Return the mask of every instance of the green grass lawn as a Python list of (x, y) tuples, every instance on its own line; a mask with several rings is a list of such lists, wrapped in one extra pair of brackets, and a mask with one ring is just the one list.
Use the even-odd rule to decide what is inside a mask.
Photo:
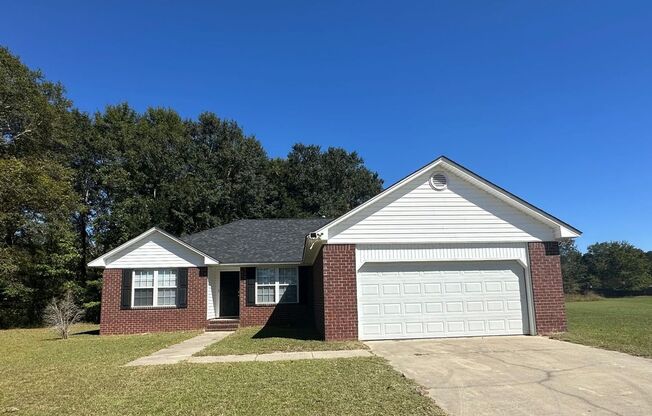
[(435, 415), (442, 413), (430, 400), (420, 394), (417, 386), (393, 370), (381, 358), (359, 358), (332, 360), (310, 360), (287, 362), (263, 362), (216, 364), (183, 364), (147, 367), (122, 367), (129, 361), (190, 337), (195, 333), (175, 333), (122, 336), (96, 336), (97, 326), (80, 325), (70, 340), (55, 340), (50, 330), (40, 329), (0, 331), (0, 412), (21, 415), (102, 415), (187, 414), (244, 415), (277, 414), (283, 415), (382, 414)]
[(318, 335), (314, 330), (307, 328), (264, 327), (246, 327), (238, 330), (222, 340), (211, 345), (195, 355), (221, 355), (280, 352), (311, 351), (336, 350), (359, 349), (368, 349), (364, 343), (357, 341), (323, 341), (318, 339)]
[(640, 296), (642, 297), (616, 298), (585, 302), (567, 302), (566, 307), (569, 329), (567, 333), (556, 335), (555, 338), (567, 341), (584, 344), (646, 357), (652, 357), (652, 296)]

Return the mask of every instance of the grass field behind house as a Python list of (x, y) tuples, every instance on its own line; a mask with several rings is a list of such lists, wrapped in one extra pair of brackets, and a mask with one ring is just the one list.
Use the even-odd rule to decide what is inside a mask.
[(195, 333), (176, 333), (121, 336), (96, 336), (97, 326), (81, 325), (69, 340), (55, 340), (51, 331), (42, 329), (0, 331), (0, 414), (33, 415), (205, 415), (370, 415), (375, 414), (436, 415), (443, 414), (430, 400), (420, 394), (417, 386), (393, 370), (381, 358), (361, 358), (330, 360), (311, 360), (266, 363), (260, 362), (217, 364), (181, 364), (145, 367), (122, 367), (127, 362), (188, 338)]
[(318, 339), (318, 334), (313, 330), (309, 328), (274, 327), (246, 327), (238, 330), (222, 340), (211, 345), (196, 355), (221, 355), (281, 352), (334, 350), (367, 349), (364, 343), (357, 341), (332, 341), (326, 342)]
[(587, 302), (566, 302), (566, 308), (568, 323), (568, 333), (556, 335), (555, 338), (563, 340), (627, 353), (652, 358), (652, 296), (639, 296), (641, 297), (613, 298)]

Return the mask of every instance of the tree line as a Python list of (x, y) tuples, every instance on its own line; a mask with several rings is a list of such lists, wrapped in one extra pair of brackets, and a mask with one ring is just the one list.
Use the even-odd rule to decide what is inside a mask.
[(207, 111), (194, 119), (183, 119), (174, 109), (152, 107), (140, 113), (125, 103), (106, 107), (103, 111), (89, 114), (76, 109), (60, 83), (49, 81), (40, 71), (30, 69), (6, 48), (0, 47), (0, 227), (0, 327), (38, 324), (46, 302), (71, 290), (84, 304), (89, 318), (98, 317), (101, 280), (99, 271), (86, 268), (88, 261), (153, 226), (158, 226), (176, 235), (192, 233), (243, 218), (337, 217), (380, 192), (383, 183), (378, 174), (369, 170), (357, 153), (334, 147), (323, 149), (315, 145), (295, 144), (285, 158), (270, 158), (257, 138), (246, 134), (237, 123)]
[(601, 242), (593, 244), (587, 247), (587, 251), (583, 253), (577, 248), (574, 241), (569, 241), (561, 244), (560, 249), (563, 281), (565, 293), (585, 293), (592, 291), (611, 295), (616, 294), (622, 294), (642, 293), (652, 289), (652, 251), (645, 252), (629, 243), (622, 241)]

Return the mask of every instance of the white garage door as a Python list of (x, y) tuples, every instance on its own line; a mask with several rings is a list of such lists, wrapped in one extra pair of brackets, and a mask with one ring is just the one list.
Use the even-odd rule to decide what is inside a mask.
[(528, 332), (528, 325), (523, 268), (516, 261), (489, 261), (483, 262), (385, 263), (365, 263), (358, 273), (359, 325), (360, 339), (366, 340), (381, 339), (422, 338), (524, 334)]

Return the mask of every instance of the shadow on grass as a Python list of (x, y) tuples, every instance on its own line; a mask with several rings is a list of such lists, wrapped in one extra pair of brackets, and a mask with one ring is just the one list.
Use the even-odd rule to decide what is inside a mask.
[[(99, 329), (93, 329), (91, 330), (82, 331), (76, 332), (70, 332), (68, 338), (70, 339), (79, 337), (94, 336), (99, 336), (100, 334)], [(45, 339), (45, 341), (58, 341), (64, 339), (53, 329), (51, 329), (52, 336)]]
[(254, 339), (275, 338), (284, 338), (302, 340), (324, 340), (322, 338), (315, 328), (307, 326), (265, 326), (251, 337)]
[(76, 332), (69, 335), (71, 336), (98, 336), (101, 334), (100, 333), (99, 329), (93, 329), (91, 330), (82, 331), (80, 332)]

